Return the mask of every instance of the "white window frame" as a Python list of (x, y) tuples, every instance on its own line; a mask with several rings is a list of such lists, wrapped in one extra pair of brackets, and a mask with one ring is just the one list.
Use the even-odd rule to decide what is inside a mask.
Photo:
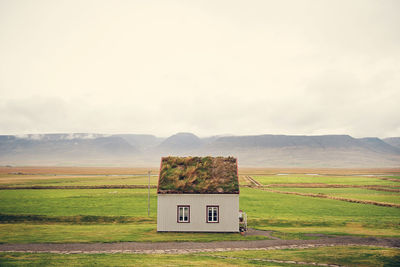
[[(190, 223), (190, 206), (188, 205), (178, 205), (177, 208), (177, 223)], [(185, 210), (187, 210), (187, 215), (185, 219), (185, 216)]]
[[(206, 208), (206, 222), (209, 223), (219, 223), (219, 206), (217, 205), (207, 205)], [(211, 221), (209, 215), (211, 209)]]

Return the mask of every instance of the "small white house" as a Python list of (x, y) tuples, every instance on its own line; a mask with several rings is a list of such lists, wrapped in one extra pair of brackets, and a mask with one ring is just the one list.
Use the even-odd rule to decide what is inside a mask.
[(158, 186), (157, 231), (161, 232), (165, 231), (188, 232), (239, 232), (239, 189), (237, 161), (234, 157), (164, 157), (161, 161), (160, 172)]

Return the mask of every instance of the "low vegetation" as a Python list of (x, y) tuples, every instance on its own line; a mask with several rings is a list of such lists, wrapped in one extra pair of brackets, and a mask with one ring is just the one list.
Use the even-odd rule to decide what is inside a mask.
[[(252, 263), (264, 264), (259, 261), (271, 259), (286, 261), (291, 261), (311, 263), (338, 264), (344, 266), (397, 266), (400, 261), (400, 251), (396, 249), (356, 246), (354, 247), (340, 246), (334, 247), (326, 247), (306, 249), (290, 249), (278, 250), (256, 251), (241, 251), (217, 253), (213, 253), (212, 255), (216, 255), (235, 258), (243, 260), (253, 260)], [(289, 264), (283, 266), (291, 266)], [(295, 266), (302, 266), (296, 264)]]
[(282, 188), (273, 188), (282, 191), (295, 192), (306, 193), (321, 194), (331, 196), (362, 200), (366, 200), (382, 202), (400, 204), (400, 194), (397, 192), (392, 192), (371, 190), (359, 188), (291, 188), (286, 187)]
[(182, 233), (166, 232), (158, 233), (156, 230), (156, 224), (154, 221), (150, 222), (146, 221), (138, 221), (134, 223), (100, 223), (102, 222), (88, 224), (62, 223), (14, 223), (10, 224), (6, 223), (0, 224), (0, 240), (4, 243), (81, 243), (116, 242), (165, 242), (169, 241), (184, 242), (201, 242), (241, 240), (264, 240), (270, 238), (263, 236), (250, 236), (244, 237), (236, 233)]
[[(36, 254), (24, 253), (0, 253), (0, 265), (9, 266), (98, 266), (205, 266), (209, 265), (226, 266), (253, 266), (257, 265), (268, 266), (313, 266), (313, 263), (328, 264), (338, 264), (346, 266), (358, 266), (356, 267), (371, 266), (377, 267), (384, 266), (397, 266), (400, 261), (400, 251), (396, 249), (358, 246), (354, 247), (339, 247), (327, 247), (304, 249), (291, 249), (279, 250), (216, 252), (212, 253), (174, 254), (71, 254), (67, 255), (61, 254), (37, 253)], [(287, 263), (279, 263), (273, 262), (270, 260), (282, 261)], [(296, 264), (293, 262), (302, 262), (307, 263), (300, 265)]]
[(316, 175), (294, 174), (283, 175), (256, 175), (252, 177), (259, 182), (264, 185), (277, 184), (288, 184), (292, 183), (297, 184), (313, 184), (317, 183), (332, 184), (355, 185), (383, 185), (400, 186), (400, 182), (388, 180), (383, 180), (379, 177), (361, 176), (330, 176)]
[(158, 193), (239, 193), (239, 184), (237, 170), (237, 163), (235, 158), (229, 157), (166, 157), (162, 159), (160, 173), (160, 177)]
[[(44, 175), (40, 174), (34, 175), (18, 175), (14, 174), (10, 175), (0, 174), (0, 187), (29, 187), (52, 186), (102, 186), (123, 185), (142, 185), (144, 186), (148, 184), (148, 176), (146, 175), (94, 175), (90, 176), (74, 175)], [(158, 175), (150, 175), (150, 185), (156, 186), (158, 182)]]
[[(154, 188), (151, 192), (151, 204), (150, 217), (147, 216), (147, 189), (122, 189), (110, 190), (96, 189), (88, 190), (6, 190), (0, 191), (0, 209), (1, 213), (0, 220), (0, 241), (9, 243), (50, 242), (100, 242), (123, 241), (180, 241), (247, 240), (255, 238), (250, 236), (242, 237), (237, 234), (229, 234), (217, 236), (213, 234), (196, 234), (182, 233), (178, 235), (156, 233), (156, 193)], [(249, 226), (261, 230), (273, 230), (278, 237), (301, 239), (309, 239), (306, 234), (311, 233), (336, 234), (349, 234), (369, 236), (400, 236), (400, 228), (398, 221), (400, 214), (400, 209), (343, 202), (326, 199), (320, 199), (272, 193), (250, 188), (241, 188), (240, 207), (248, 213), (249, 219)], [(115, 234), (122, 230), (122, 235)]]
[(251, 188), (242, 188), (240, 206), (247, 212), (249, 219), (249, 226), (261, 230), (272, 230), (285, 233), (297, 233), (301, 234), (306, 233), (335, 234), (373, 235), (394, 236), (400, 236), (400, 227), (398, 219), (400, 216), (400, 209), (391, 207), (384, 207), (326, 199), (312, 198), (303, 196), (280, 194), (260, 190)]
[[(0, 190), (0, 243), (40, 243), (105, 242), (137, 241), (141, 242), (190, 241), (248, 240), (269, 239), (265, 236), (243, 236), (239, 234), (187, 233), (156, 233), (156, 188), (150, 190), (150, 216), (147, 215), (147, 189), (142, 188), (128, 189), (106, 189), (58, 189), (36, 190), (30, 189)], [(248, 215), (249, 228), (272, 231), (272, 235), (284, 239), (311, 239), (329, 235), (349, 235), (383, 237), (400, 237), (400, 208), (386, 207), (304, 196), (275, 193), (247, 187), (251, 183), (243, 176), (238, 177), (242, 186), (240, 192), (240, 206)], [(396, 266), (400, 260), (399, 249), (363, 247), (327, 247), (325, 248), (281, 250), (269, 251), (238, 251), (201, 254), (171, 255), (139, 255), (125, 254), (71, 255), (12, 253), (0, 253), (0, 265), (47, 265), (56, 266), (63, 265), (86, 266), (94, 265), (105, 266), (137, 265), (143, 266), (164, 265), (180, 265), (203, 266), (207, 264), (217, 264), (223, 266), (252, 266), (256, 265), (275, 266), (291, 266), (291, 264), (266, 262), (265, 259), (301, 261), (338, 264), (349, 266)], [(268, 188), (289, 192), (306, 193), (357, 199), (363, 201), (378, 201), (399, 204), (400, 191), (377, 191), (353, 186), (367, 186), (372, 185), (378, 188), (395, 189), (400, 187), (397, 177), (389, 176), (391, 180), (384, 180), (379, 177), (363, 176), (285, 175), (265, 175), (260, 170), (258, 176), (251, 176)], [(146, 175), (135, 176), (131, 175), (115, 176), (110, 175), (88, 176), (65, 174), (65, 176), (0, 174), (0, 184), (4, 186), (69, 186), (145, 185), (148, 179)], [(179, 164), (169, 166), (175, 166), (172, 177), (179, 182)], [(347, 187), (334, 187), (316, 188), (311, 184), (342, 185)], [(193, 165), (199, 173), (204, 172), (200, 165)], [(156, 177), (152, 176), (151, 181), (154, 186)], [(236, 175), (234, 186), (238, 187)]]
[[(52, 189), (47, 190), (0, 190), (0, 213), (5, 214), (28, 214), (54, 216), (71, 216), (82, 215), (105, 216), (118, 216), (147, 217), (147, 189)], [(156, 204), (157, 200), (156, 193), (156, 189), (151, 189), (150, 208), (151, 206), (150, 218), (156, 218)]]

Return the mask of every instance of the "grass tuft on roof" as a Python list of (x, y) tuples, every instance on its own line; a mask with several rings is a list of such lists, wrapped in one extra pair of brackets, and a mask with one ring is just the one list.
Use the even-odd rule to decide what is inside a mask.
[(239, 194), (239, 186), (237, 168), (237, 162), (236, 158), (230, 157), (170, 157), (162, 157), (159, 179), (158, 192), (160, 194), (178, 193), (207, 194)]

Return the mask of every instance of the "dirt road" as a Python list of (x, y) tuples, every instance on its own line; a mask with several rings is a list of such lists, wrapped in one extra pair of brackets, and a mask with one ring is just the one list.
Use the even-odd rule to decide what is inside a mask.
[(269, 240), (247, 241), (229, 241), (207, 242), (133, 242), (107, 243), (77, 243), (55, 244), (42, 243), (28, 244), (0, 244), (0, 252), (40, 252), (68, 254), (75, 253), (87, 253), (91, 254), (100, 253), (142, 253), (151, 254), (160, 253), (179, 254), (199, 252), (221, 251), (242, 250), (258, 250), (281, 249), (289, 249), (308, 248), (326, 246), (351, 245), (362, 245), (397, 248), (400, 248), (400, 239), (396, 238), (364, 238), (358, 237), (345, 236), (341, 237), (336, 237), (324, 238), (313, 240)]

